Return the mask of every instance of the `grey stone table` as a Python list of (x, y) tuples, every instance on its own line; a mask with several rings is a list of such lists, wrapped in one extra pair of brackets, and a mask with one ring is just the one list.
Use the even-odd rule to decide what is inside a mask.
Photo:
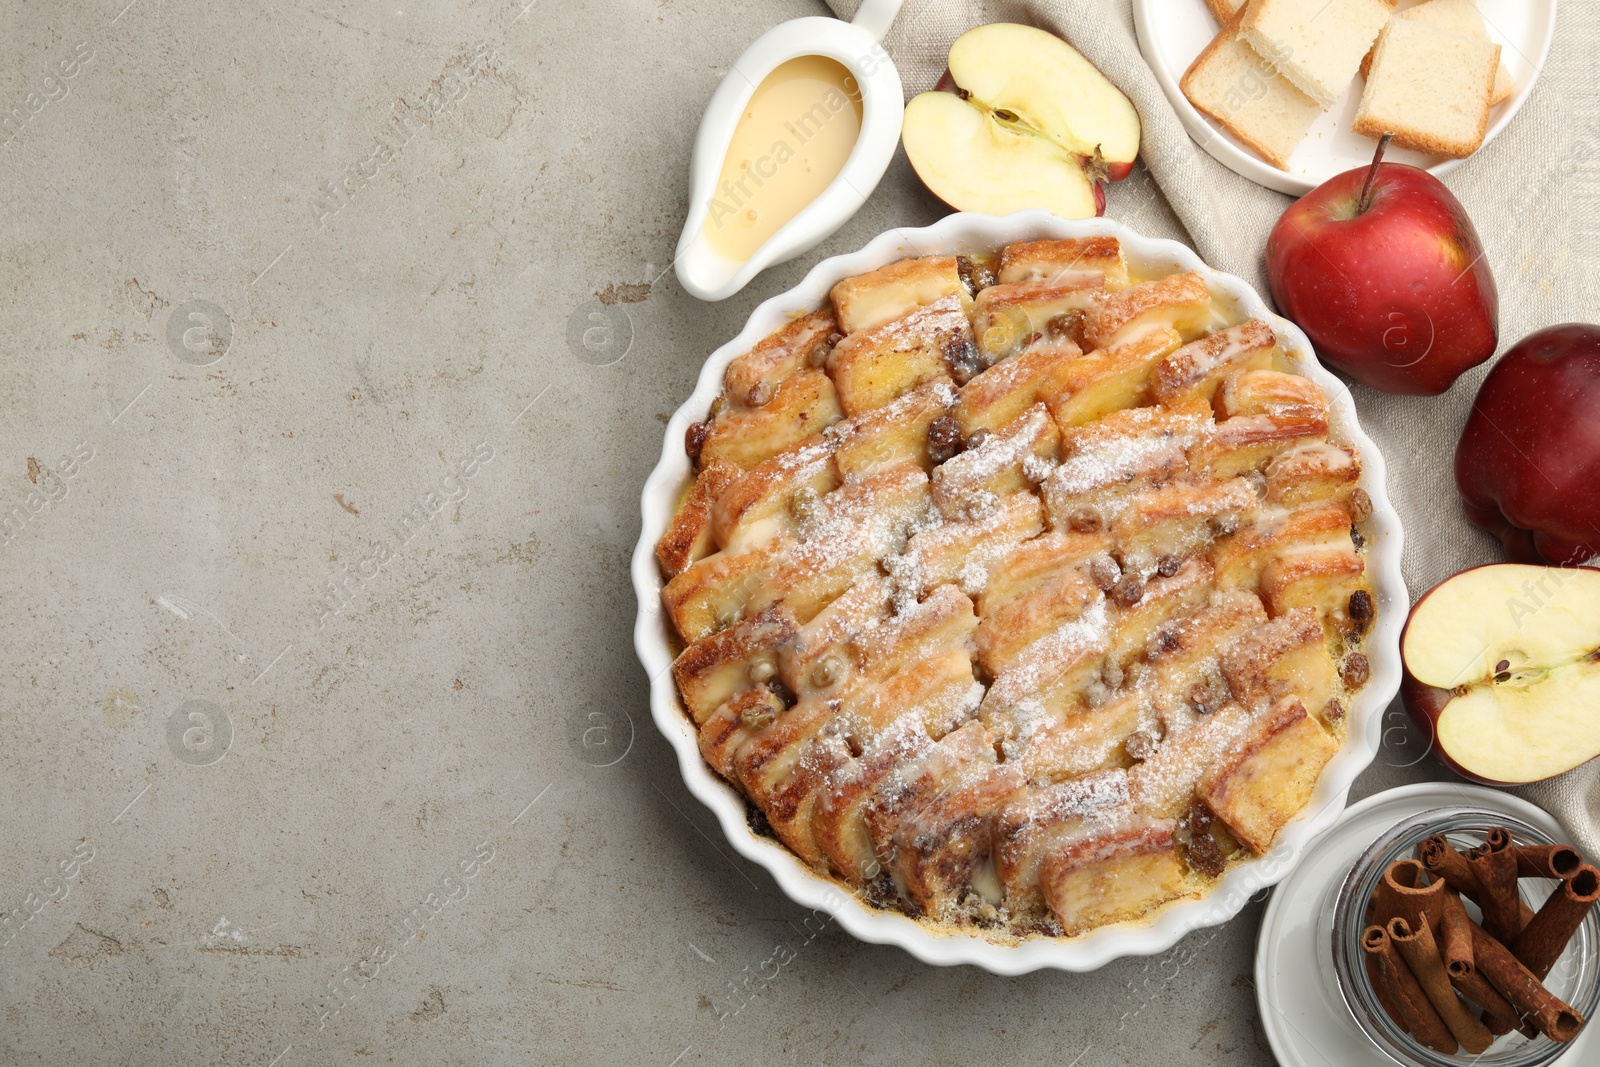
[[(740, 48), (777, 20), (823, 9), (799, 0), (764, 5), (486, 0), (448, 5), (291, 0), (220, 6), (189, 0), (10, 1), (0, 23), (0, 579), (0, 911), (0, 1062), (173, 1064), (804, 1063), (1270, 1063), (1250, 976), (1261, 902), (1159, 958), (1124, 960), (1093, 974), (998, 978), (970, 968), (938, 969), (814, 924), (722, 840), (648, 720), (645, 677), (633, 657), (627, 559), (638, 533), (637, 492), (702, 361), (763, 298), (791, 286), (816, 259), (942, 213), (899, 158), (861, 214), (819, 249), (716, 306), (686, 296), (668, 269), (684, 205), (688, 147), (706, 97)], [(1395, 719), (1391, 746), (1357, 793), (1437, 774)], [(1149, 233), (1182, 237), (1141, 172), (1112, 212)]]

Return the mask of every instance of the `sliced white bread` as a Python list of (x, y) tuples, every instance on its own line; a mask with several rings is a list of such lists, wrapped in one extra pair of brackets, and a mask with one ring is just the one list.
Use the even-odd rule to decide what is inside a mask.
[[(1473, 0), (1426, 0), (1416, 6), (1396, 13), (1394, 17), (1428, 22), (1444, 29), (1485, 40), (1490, 40), (1484, 20)], [(1502, 62), (1497, 69), (1491, 106), (1496, 106), (1508, 99), (1514, 93), (1515, 85)], [(1369, 75), (1372, 56), (1370, 51), (1364, 61), (1361, 70), (1363, 75)]]
[(1205, 4), (1220, 25), (1226, 25), (1240, 9), (1244, 7), (1248, 0), (1205, 0)]
[(1391, 5), (1382, 0), (1254, 0), (1246, 8), (1240, 31), (1242, 38), (1300, 90), (1324, 106), (1331, 106), (1346, 92), (1363, 59), (1390, 18)]
[(1456, 158), (1468, 156), (1482, 144), (1487, 130), (1494, 82), (1499, 63), (1500, 46), (1419, 20), (1395, 18), (1385, 28), (1376, 47), (1370, 73), (1352, 128), (1356, 133), (1375, 138), (1391, 132), (1396, 146)]
[(1289, 158), (1323, 108), (1271, 68), (1262, 57), (1238, 36), (1241, 14), (1236, 14), (1193, 62), (1180, 81), (1180, 87), (1191, 103), (1276, 168), (1287, 170)]

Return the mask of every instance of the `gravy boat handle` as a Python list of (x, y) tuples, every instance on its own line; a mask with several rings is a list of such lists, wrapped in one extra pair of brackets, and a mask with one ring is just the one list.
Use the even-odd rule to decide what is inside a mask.
[(895, 19), (904, 0), (864, 0), (851, 23), (867, 32), (876, 40), (881, 42)]

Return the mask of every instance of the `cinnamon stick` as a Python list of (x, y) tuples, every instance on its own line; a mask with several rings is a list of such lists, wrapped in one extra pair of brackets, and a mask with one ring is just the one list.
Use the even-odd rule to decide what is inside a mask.
[(1515, 1028), (1531, 1039), (1537, 1035), (1537, 1030), (1520, 1018), (1515, 1010), (1481, 974), (1475, 971), (1463, 978), (1451, 977), (1450, 982), (1462, 995), (1483, 1009), (1482, 1019), (1492, 1034), (1497, 1036), (1507, 1034)]
[[(1420, 842), (1417, 849), (1419, 859), (1431, 875), (1443, 879), (1450, 888), (1482, 907), (1480, 897), (1482, 890), (1473, 871), (1464, 854), (1459, 851), (1442, 835), (1433, 835)], [(1518, 896), (1520, 922), (1524, 925), (1531, 919), (1534, 913), (1532, 908)]]
[(1594, 866), (1580, 865), (1571, 876), (1561, 881), (1529, 923), (1508, 946), (1513, 955), (1536, 977), (1542, 981), (1547, 976), (1575, 932), (1600, 897), (1600, 873)]
[(1512, 850), (1514, 856), (1515, 843), (1511, 832), (1506, 827), (1491, 827), (1486, 831), (1484, 844), (1497, 851)]
[(1517, 889), (1517, 863), (1510, 836), (1502, 827), (1488, 831), (1484, 844), (1467, 852), (1465, 856), (1481, 889), (1477, 902), (1483, 914), (1483, 926), (1486, 932), (1504, 945), (1509, 945), (1525, 926), (1518, 905), (1520, 898)]
[(1486, 1026), (1472, 1014), (1453, 988), (1429, 925), (1425, 920), (1413, 929), (1404, 918), (1394, 918), (1386, 928), (1392, 941), (1436, 1011), (1462, 1048), (1473, 1054), (1483, 1053), (1493, 1043), (1494, 1037)]
[(1583, 864), (1582, 856), (1570, 845), (1551, 845), (1539, 846), (1515, 845), (1514, 850), (1517, 860), (1518, 876), (1526, 878), (1536, 877), (1560, 880), (1572, 877)]
[(1527, 1018), (1540, 1031), (1554, 1040), (1563, 1042), (1572, 1040), (1585, 1023), (1579, 1012), (1555, 996), (1503, 945), (1476, 923), (1470, 923), (1469, 928), (1472, 934), (1474, 958), (1478, 970), (1504, 997), (1518, 1014)]
[(1368, 977), (1381, 1006), (1390, 1019), (1405, 1033), (1410, 1033), (1410, 1026), (1400, 1004), (1384, 971), (1384, 964), (1381, 956), (1370, 952), (1363, 952), (1364, 962)]
[(1447, 972), (1452, 979), (1464, 978), (1476, 973), (1468, 925), (1470, 921), (1459, 895), (1453, 891), (1448, 891), (1441, 897), (1441, 912), (1439, 926), (1439, 942), (1441, 955), (1445, 963)]
[(1430, 881), (1422, 864), (1416, 860), (1406, 859), (1391, 863), (1380, 879), (1372, 895), (1369, 922), (1386, 926), (1392, 918), (1403, 918), (1413, 929), (1425, 922), (1437, 933), (1442, 915), (1442, 900), (1448, 886), (1438, 879)]
[(1430, 873), (1444, 880), (1449, 887), (1477, 903), (1481, 889), (1475, 875), (1465, 857), (1440, 833), (1424, 839), (1418, 846), (1418, 859)]
[[(1363, 932), (1362, 947), (1369, 958), (1375, 958), (1380, 975), (1380, 989), (1387, 986), (1388, 1000), (1395, 1005), (1394, 1021), (1417, 1041), (1427, 1047), (1446, 1055), (1454, 1054), (1459, 1046), (1451, 1031), (1441, 1018), (1414, 975), (1396, 949), (1388, 931), (1383, 926), (1371, 925)], [(1384, 993), (1379, 992), (1380, 1002), (1385, 1000)]]

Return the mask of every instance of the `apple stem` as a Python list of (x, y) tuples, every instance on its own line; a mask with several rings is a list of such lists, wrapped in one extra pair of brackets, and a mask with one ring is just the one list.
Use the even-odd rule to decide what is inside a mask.
[(1380, 139), (1363, 186), (1357, 209), (1357, 215), (1364, 213), (1370, 205), (1371, 192), (1386, 149), (1393, 136), (1386, 132)]

